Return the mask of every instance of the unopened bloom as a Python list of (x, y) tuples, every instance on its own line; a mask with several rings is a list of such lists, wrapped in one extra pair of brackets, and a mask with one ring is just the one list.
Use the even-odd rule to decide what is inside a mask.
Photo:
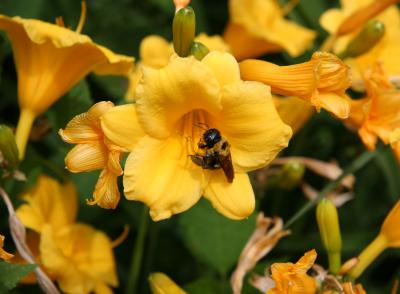
[[(376, 64), (365, 72), (364, 77), (367, 92), (367, 96), (361, 99), (351, 101), (351, 108), (350, 115), (346, 123), (358, 130), (358, 134), (365, 145), (369, 150), (374, 150), (379, 137), (385, 144), (391, 143), (394, 132), (397, 128), (400, 128), (400, 121), (399, 117), (400, 107), (400, 91), (389, 81), (387, 76), (380, 64)], [(397, 148), (398, 144), (394, 143), (393, 146), (398, 158), (400, 158), (400, 150)]]
[[(146, 68), (160, 69), (164, 67), (168, 64), (171, 57), (174, 53), (173, 45), (161, 36), (151, 35), (146, 37), (141, 41), (139, 50), (140, 60), (136, 65), (136, 66), (130, 73), (128, 77), (129, 79), (129, 85), (125, 97), (126, 101), (131, 101), (135, 100), (136, 88), (142, 76), (142, 71)], [(200, 33), (194, 40), (203, 44), (211, 51), (230, 52), (230, 48), (219, 35), (209, 36), (204, 33)]]
[[(328, 10), (322, 15), (320, 20), (321, 26), (331, 34), (336, 34), (344, 21), (351, 19), (353, 23), (361, 22), (357, 28), (349, 33), (342, 35), (336, 39), (333, 48), (333, 52), (339, 54), (343, 52), (347, 46), (364, 26), (363, 17), (369, 14), (372, 19), (382, 22), (385, 28), (385, 32), (383, 36), (375, 46), (365, 53), (353, 58), (346, 59), (345, 62), (352, 67), (353, 77), (355, 84), (362, 80), (362, 72), (377, 61), (382, 63), (389, 76), (399, 76), (400, 72), (400, 18), (399, 11), (396, 5), (386, 8), (377, 15), (372, 14), (374, 9), (379, 9), (382, 3), (391, 1), (373, 0), (361, 0), (349, 1), (341, 0), (341, 9), (337, 8)], [(371, 10), (358, 14), (354, 17), (355, 12), (368, 8)]]
[(283, 11), (277, 2), (272, 0), (229, 0), (229, 9), (230, 19), (224, 34), (224, 39), (231, 47), (233, 55), (239, 60), (257, 57), (268, 52), (286, 51), (291, 55), (296, 57), (311, 47), (316, 34), (315, 32), (299, 25), (292, 21), (286, 19)]
[(340, 118), (347, 118), (350, 109), (349, 100), (345, 93), (346, 89), (350, 86), (351, 82), (349, 68), (336, 56), (328, 53), (320, 52), (315, 52), (309, 62), (286, 66), (281, 66), (265, 61), (249, 59), (241, 62), (240, 65), (241, 77), (245, 80), (251, 80), (260, 81), (270, 86), (273, 93), (288, 96), (295, 96), (308, 101), (315, 107), (318, 112), (322, 107)]
[(296, 264), (290, 263), (274, 263), (271, 267), (271, 276), (275, 283), (276, 284), (274, 288), (267, 291), (267, 294), (280, 294), (284, 293), (291, 294), (315, 294), (317, 290), (317, 286), (316, 281), (312, 276), (307, 275), (307, 271), (311, 268), (315, 261), (317, 256), (316, 250), (310, 250), (303, 255)]
[(97, 204), (103, 208), (115, 208), (119, 202), (120, 196), (118, 188), (117, 179), (123, 172), (120, 163), (120, 156), (124, 149), (111, 143), (103, 134), (100, 124), (100, 118), (114, 107), (113, 103), (102, 101), (94, 105), (85, 113), (76, 116), (67, 124), (66, 128), (59, 131), (60, 136), (66, 143), (77, 144), (65, 157), (65, 163), (68, 170), (75, 173), (81, 172), (85, 172), (102, 169), (102, 171), (100, 175), (93, 194), (93, 200), (88, 200), (88, 204)]
[(57, 181), (46, 176), (40, 176), (36, 185), (22, 196), (28, 202), (17, 209), (17, 214), (24, 225), (39, 234), (38, 262), (51, 277), (57, 281), (62, 291), (66, 293), (76, 294), (99, 293), (107, 293), (111, 291), (110, 286), (114, 287), (118, 285), (115, 263), (112, 249), (113, 245), (110, 239), (103, 233), (88, 225), (75, 222), (77, 210), (77, 196), (75, 188), (71, 183), (60, 185)]
[(46, 111), (52, 104), (89, 73), (93, 71), (99, 74), (108, 74), (123, 75), (128, 73), (133, 65), (133, 58), (115, 54), (106, 48), (96, 44), (87, 36), (63, 27), (33, 19), (23, 19), (19, 17), (9, 17), (0, 15), (0, 30), (5, 30), (12, 43), (18, 78), (18, 95), (21, 112), (16, 135), (16, 140), (19, 150), (20, 159), (24, 157), (25, 149), (30, 130), (33, 122), (36, 117)]
[[(217, 210), (229, 218), (236, 219), (245, 218), (253, 212), (255, 204), (254, 196), (247, 172), (265, 166), (286, 146), (291, 135), (291, 129), (281, 121), (274, 107), (269, 88), (261, 83), (253, 82), (245, 82), (240, 79), (239, 67), (233, 56), (227, 53), (213, 51), (200, 61), (193, 57), (183, 58), (173, 57), (168, 65), (159, 70), (149, 69), (144, 70), (142, 79), (137, 89), (135, 105), (119, 106), (112, 109), (101, 118), (103, 131), (110, 141), (131, 151), (124, 169), (124, 193), (127, 199), (142, 201), (150, 207), (150, 215), (155, 220), (167, 219), (173, 214), (185, 211), (195, 204), (203, 194)], [(230, 150), (235, 174), (233, 182), (229, 183), (221, 169), (207, 170), (193, 163), (190, 156), (198, 151), (198, 143), (206, 128), (217, 128), (230, 145)], [(145, 135), (137, 140), (139, 132)]]
[(9, 260), (14, 257), (14, 255), (10, 253), (9, 253), (3, 249), (4, 243), (4, 239), (6, 238), (2, 235), (0, 235), (0, 259), (5, 260), (5, 261)]
[(152, 273), (149, 277), (150, 288), (153, 294), (185, 294), (188, 293), (181, 288), (169, 277), (165, 274), (164, 273), (156, 272), (157, 273)]
[(358, 263), (349, 271), (349, 275), (354, 278), (358, 278), (363, 272), (384, 250), (388, 248), (400, 248), (400, 201), (398, 201), (394, 206), (386, 217), (381, 227), (380, 231), (378, 235), (362, 252), (358, 257)]

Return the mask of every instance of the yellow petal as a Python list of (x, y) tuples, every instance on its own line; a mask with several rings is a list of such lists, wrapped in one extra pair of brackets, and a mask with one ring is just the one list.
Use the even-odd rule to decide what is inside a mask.
[(114, 144), (128, 150), (132, 150), (136, 144), (145, 134), (143, 130), (138, 121), (137, 117), (136, 106), (133, 104), (128, 104), (115, 107), (106, 113), (101, 119), (101, 127), (103, 131), (105, 136)]
[(226, 85), (240, 81), (240, 73), (238, 64), (235, 58), (230, 54), (217, 51), (213, 51), (206, 56), (202, 59), (202, 63), (212, 70), (215, 76), (219, 82), (221, 87)]
[(211, 51), (230, 52), (230, 48), (228, 44), (225, 42), (221, 36), (217, 35), (210, 36), (204, 33), (200, 33), (195, 39), (196, 42), (199, 42), (203, 44)]
[(221, 103), (224, 108), (215, 120), (217, 127), (228, 141), (231, 145), (231, 154), (236, 172), (247, 172), (264, 166), (274, 159), (281, 150), (287, 146), (292, 133), (291, 128), (283, 123), (276, 110), (271, 96), (269, 87), (257, 82), (240, 82), (223, 87)]
[(397, 248), (400, 247), (400, 230), (399, 226), (400, 220), (400, 202), (399, 200), (391, 210), (385, 219), (384, 223), (382, 225), (381, 230), (381, 234), (385, 235), (385, 236), (389, 243), (389, 246)]
[(320, 106), (333, 114), (339, 118), (344, 119), (348, 118), (350, 113), (350, 101), (352, 100), (345, 95), (340, 95), (333, 93), (319, 94), (319, 95), (319, 102)]
[(149, 278), (150, 287), (153, 294), (185, 294), (188, 292), (186, 292), (182, 289), (172, 280), (166, 275), (162, 273), (152, 273)]
[(141, 63), (146, 66), (154, 68), (161, 68), (167, 65), (171, 56), (173, 53), (173, 48), (169, 42), (168, 42), (162, 37), (155, 35), (151, 35), (146, 37), (141, 41), (140, 46), (140, 53)]
[(100, 142), (94, 142), (91, 144), (79, 144), (72, 149), (67, 155), (65, 159), (66, 168), (70, 171), (75, 173), (80, 172), (86, 172), (104, 168), (107, 163), (108, 150), (104, 144)]
[(245, 173), (236, 173), (233, 183), (228, 183), (225, 176), (221, 170), (212, 171), (212, 176), (209, 184), (204, 193), (204, 197), (208, 199), (216, 210), (225, 216), (232, 219), (239, 220), (247, 217), (254, 211), (255, 205), (255, 196), (248, 175)]
[(102, 135), (99, 122), (99, 118), (108, 111), (114, 107), (113, 103), (109, 101), (102, 101), (94, 105), (86, 112), (78, 115), (71, 119), (64, 130), (60, 129), (59, 134), (65, 142), (70, 143), (88, 143), (92, 141), (100, 140), (102, 137)]
[(317, 254), (314, 248), (304, 254), (297, 262), (295, 265), (297, 272), (306, 273), (313, 265), (317, 257)]
[(94, 193), (93, 194), (93, 200), (88, 200), (88, 204), (92, 205), (96, 204), (103, 208), (108, 209), (115, 209), (118, 204), (120, 199), (120, 195), (117, 182), (118, 174), (112, 173), (107, 168), (102, 171), (96, 184)]
[(142, 79), (137, 89), (137, 102), (136, 107), (139, 121), (146, 133), (152, 136), (160, 139), (169, 136), (174, 130), (175, 125), (183, 115), (195, 109), (203, 109), (212, 114), (216, 114), (220, 108), (219, 83), (211, 70), (193, 57), (187, 58), (176, 58), (170, 61), (169, 65), (159, 70), (149, 70), (145, 71)]
[(0, 259), (5, 260), (5, 261), (9, 260), (14, 257), (14, 255), (7, 252), (3, 249), (4, 243), (4, 239), (6, 238), (2, 235), (0, 235)]
[(344, 14), (340, 9), (329, 9), (322, 14), (319, 21), (321, 26), (327, 31), (331, 34), (334, 34), (340, 25), (343, 20), (345, 15)]
[(33, 188), (22, 195), (27, 204), (21, 205), (17, 210), (17, 214), (25, 226), (39, 233), (41, 232), (42, 228), (45, 224), (49, 224), (56, 229), (71, 224), (75, 221), (77, 210), (77, 193), (73, 184), (69, 183), (62, 185), (55, 180), (47, 176), (40, 176), (37, 182)]
[(202, 193), (202, 188), (205, 182), (203, 170), (193, 164), (186, 150), (186, 139), (177, 137), (171, 137), (165, 140), (158, 140), (148, 137), (144, 137), (139, 142), (129, 156), (125, 165), (124, 178), (124, 187), (125, 197), (130, 200), (136, 200), (144, 202), (150, 209), (150, 214), (153, 220), (157, 221), (168, 218), (172, 215), (185, 211), (195, 204), (199, 199)]

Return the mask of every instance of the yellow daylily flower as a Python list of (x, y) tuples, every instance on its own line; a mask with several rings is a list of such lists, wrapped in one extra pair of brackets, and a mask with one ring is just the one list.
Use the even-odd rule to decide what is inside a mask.
[(118, 285), (116, 270), (112, 249), (113, 245), (110, 239), (103, 233), (87, 225), (75, 223), (77, 204), (77, 196), (75, 188), (71, 183), (62, 186), (57, 181), (46, 176), (41, 176), (31, 191), (25, 193), (23, 197), (27, 202), (17, 209), (17, 215), (25, 226), (39, 233), (38, 263), (42, 265), (47, 274), (59, 283), (61, 290), (66, 293), (76, 294), (99, 293), (112, 293), (110, 288)]
[(292, 129), (294, 134), (295, 133), (300, 130), (308, 121), (312, 116), (314, 114), (314, 110), (312, 106), (308, 102), (304, 100), (294, 96), (290, 97), (283, 97), (273, 96), (274, 102), (277, 110), (280, 116), (284, 123), (288, 124)]
[[(150, 67), (148, 68), (159, 69), (166, 66), (174, 52), (173, 44), (168, 42), (167, 40), (160, 36), (155, 35), (151, 35), (146, 37), (141, 41), (139, 50), (140, 60), (136, 65), (129, 75), (129, 83), (125, 98), (127, 101), (131, 101), (135, 100), (135, 96), (136, 88), (142, 76), (143, 68)], [(219, 35), (209, 36), (204, 33), (200, 33), (194, 40), (203, 44), (211, 51), (231, 52), (229, 47)]]
[[(385, 31), (384, 35), (381, 39), (375, 46), (365, 53), (357, 57), (347, 59), (344, 61), (352, 67), (353, 77), (355, 84), (362, 80), (362, 72), (377, 61), (382, 63), (389, 76), (400, 76), (400, 15), (397, 6), (393, 5), (372, 18), (381, 21), (385, 27)], [(330, 9), (323, 14), (320, 19), (321, 26), (331, 34), (335, 34), (345, 20), (359, 10), (375, 2), (386, 2), (379, 0), (341, 0), (341, 8)], [(362, 28), (362, 22), (359, 28), (348, 34), (338, 37), (334, 43), (333, 50), (336, 54), (343, 52), (349, 43), (358, 33)], [(378, 6), (370, 6), (371, 10)]]
[(25, 149), (31, 127), (35, 118), (47, 110), (50, 106), (73, 86), (90, 72), (101, 74), (107, 74), (124, 75), (128, 73), (133, 65), (133, 58), (115, 54), (106, 48), (94, 43), (89, 37), (63, 27), (33, 19), (25, 19), (18, 17), (8, 17), (0, 14), (0, 30), (6, 31), (13, 47), (14, 57), (18, 78), (18, 95), (21, 112), (16, 134), (16, 141), (19, 149), (20, 159), (24, 157)]
[[(364, 81), (367, 91), (367, 97), (360, 99), (351, 101), (351, 108), (350, 115), (346, 123), (358, 130), (358, 133), (363, 142), (369, 150), (374, 150), (379, 137), (386, 145), (391, 142), (391, 134), (398, 128), (400, 128), (400, 121), (399, 117), (400, 107), (400, 91), (393, 85), (389, 81), (381, 65), (377, 64), (365, 72), (364, 77)], [(400, 159), (400, 150), (397, 148), (398, 144), (394, 144), (394, 150)]]
[(42, 174), (38, 179), (36, 185), (31, 189), (22, 194), (22, 199), (26, 201), (27, 203), (20, 206), (17, 210), (17, 215), (27, 228), (29, 228), (38, 233), (41, 233), (42, 229), (45, 224), (50, 224), (55, 228), (66, 226), (74, 223), (77, 213), (77, 200), (75, 196), (76, 192), (75, 186), (71, 183), (67, 183), (64, 185), (59, 184), (56, 180)]
[(274, 263), (271, 267), (271, 276), (275, 283), (275, 287), (267, 291), (267, 294), (279, 294), (283, 293), (292, 294), (315, 294), (317, 291), (317, 285), (315, 279), (307, 275), (307, 271), (311, 268), (317, 258), (317, 254), (314, 249), (305, 253), (295, 264), (291, 263)]
[(358, 257), (358, 263), (347, 273), (354, 278), (358, 278), (363, 272), (384, 250), (388, 248), (400, 248), (400, 201), (398, 201), (386, 217), (381, 227), (380, 231), (378, 235), (362, 252)]
[(351, 83), (349, 68), (338, 58), (334, 55), (323, 52), (315, 52), (310, 61), (299, 64), (284, 66), (280, 66), (266, 61), (249, 59), (241, 62), (240, 65), (241, 77), (245, 80), (253, 80), (260, 81), (270, 86), (273, 93), (288, 96), (295, 96), (308, 101), (315, 107), (318, 112), (322, 107), (340, 118), (347, 118), (350, 110), (349, 99), (345, 92)]
[(14, 255), (5, 251), (3, 248), (4, 244), (4, 240), (5, 238), (4, 236), (0, 234), (0, 259), (7, 261), (14, 257)]
[(166, 275), (163, 273), (158, 272), (156, 273), (152, 273), (149, 278), (150, 287), (153, 294), (185, 294), (188, 293), (181, 288), (171, 279)]
[(100, 175), (93, 194), (93, 200), (88, 200), (87, 203), (92, 205), (97, 203), (101, 208), (113, 209), (117, 206), (120, 196), (117, 179), (123, 172), (120, 165), (120, 156), (124, 149), (112, 143), (104, 137), (100, 124), (101, 116), (111, 110), (115, 105), (111, 102), (102, 101), (94, 105), (85, 113), (76, 116), (69, 122), (64, 130), (60, 129), (59, 134), (66, 143), (77, 144), (67, 155), (65, 159), (66, 168), (70, 171), (75, 173), (82, 172), (87, 172), (95, 170), (103, 169)]
[(292, 56), (298, 56), (311, 47), (316, 34), (314, 31), (300, 26), (295, 23), (284, 18), (284, 13), (277, 1), (271, 0), (229, 0), (229, 9), (230, 19), (225, 31), (224, 36), (225, 41), (230, 45), (233, 55), (239, 60), (256, 57), (269, 52), (286, 51)]
[[(174, 57), (167, 66), (158, 70), (146, 68), (143, 72), (143, 77), (137, 89), (137, 100), (135, 105), (121, 106), (114, 108), (101, 117), (102, 128), (106, 136), (110, 141), (131, 151), (126, 163), (124, 173), (124, 190), (127, 199), (142, 201), (150, 207), (150, 214), (153, 220), (161, 220), (188, 209), (198, 201), (201, 195), (205, 196), (219, 212), (232, 219), (243, 219), (253, 212), (255, 203), (253, 190), (246, 172), (265, 166), (287, 145), (292, 133), (290, 128), (282, 122), (274, 107), (269, 87), (257, 82), (245, 82), (241, 80), (238, 64), (231, 54), (213, 51), (200, 61), (192, 57), (184, 58)], [(197, 144), (205, 131), (205, 127), (218, 129), (222, 135), (229, 143), (235, 175), (233, 182), (229, 183), (221, 169), (207, 170), (193, 163), (190, 156), (198, 150)], [(145, 134), (142, 138), (137, 139), (140, 132)]]

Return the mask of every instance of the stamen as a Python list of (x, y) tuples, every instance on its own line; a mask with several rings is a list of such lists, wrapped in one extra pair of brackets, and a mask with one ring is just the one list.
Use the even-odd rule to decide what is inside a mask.
[(65, 24), (62, 16), (58, 16), (60, 17), (56, 17), (55, 22), (56, 25), (60, 27), (65, 27)]
[(120, 236), (116, 238), (116, 239), (112, 241), (111, 246), (113, 248), (114, 248), (120, 245), (127, 237), (129, 233), (130, 229), (129, 225), (125, 223), (123, 231), (120, 235)]
[(81, 3), (81, 12), (79, 22), (77, 27), (75, 31), (78, 33), (81, 33), (83, 29), (86, 19), (87, 9), (86, 0), (83, 0)]

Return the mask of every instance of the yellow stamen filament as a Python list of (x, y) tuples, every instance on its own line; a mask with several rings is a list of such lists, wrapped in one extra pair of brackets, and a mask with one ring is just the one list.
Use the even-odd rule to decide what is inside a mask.
[(289, 1), (285, 6), (284, 5), (282, 9), (282, 13), (285, 17), (288, 14), (299, 4), (300, 0), (289, 0)]
[(116, 239), (112, 241), (111, 246), (113, 248), (114, 248), (120, 245), (127, 237), (130, 231), (130, 228), (128, 224), (125, 224), (124, 227), (123, 231), (120, 235), (120, 236), (116, 238)]
[(370, 4), (356, 11), (347, 17), (342, 23), (338, 29), (336, 33), (338, 36), (342, 35), (347, 34), (363, 26), (366, 22), (374, 17), (383, 11), (390, 6), (394, 4), (399, 2), (399, 0), (376, 0)]
[(56, 25), (61, 27), (65, 27), (65, 24), (62, 16), (58, 16), (60, 17), (56, 17), (55, 22)]
[(81, 3), (81, 12), (79, 22), (77, 27), (75, 31), (78, 33), (81, 33), (83, 29), (86, 20), (87, 8), (86, 1), (84, 0)]

